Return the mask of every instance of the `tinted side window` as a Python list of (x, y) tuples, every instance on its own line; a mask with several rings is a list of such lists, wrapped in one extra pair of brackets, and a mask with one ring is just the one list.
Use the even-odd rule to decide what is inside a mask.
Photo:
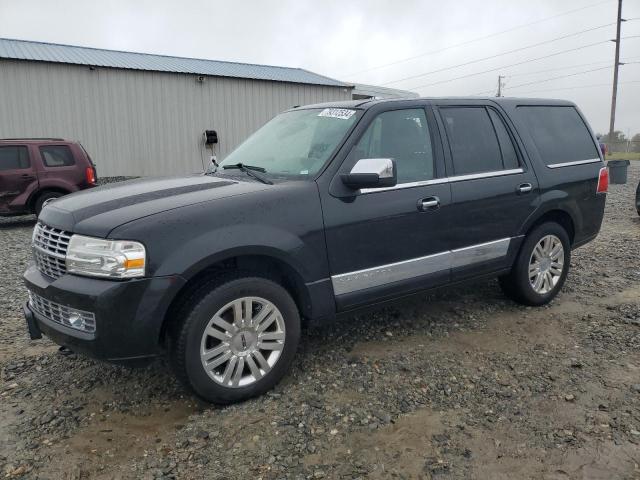
[(529, 128), (532, 137), (538, 151), (546, 165), (599, 158), (598, 151), (585, 123), (574, 108), (570, 106), (520, 106), (516, 110)]
[(380, 114), (374, 119), (356, 145), (350, 153), (350, 160), (357, 160), (365, 158), (392, 158), (396, 160), (399, 184), (432, 179), (434, 178), (434, 160), (431, 140), (424, 109), (406, 109), (385, 112)]
[(47, 146), (41, 146), (40, 150), (44, 163), (48, 167), (52, 167), (71, 166), (75, 164), (75, 161), (72, 153), (69, 147), (65, 145), (51, 145)]
[(29, 168), (30, 164), (27, 147), (23, 146), (0, 146), (0, 171), (6, 170), (23, 169)]
[(519, 163), (516, 151), (514, 147), (513, 142), (502, 119), (500, 117), (494, 110), (489, 108), (488, 111), (494, 125), (496, 134), (498, 138), (502, 156), (503, 166), (506, 169), (514, 169), (519, 168)]
[(454, 175), (460, 175), (503, 170), (501, 153), (495, 131), (487, 111), (484, 107), (447, 107), (440, 109), (451, 148), (454, 166)]

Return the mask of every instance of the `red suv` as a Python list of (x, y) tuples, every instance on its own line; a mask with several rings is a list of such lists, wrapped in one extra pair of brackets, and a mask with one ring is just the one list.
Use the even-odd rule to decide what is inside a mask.
[(87, 153), (80, 143), (57, 138), (34, 138), (30, 139), (0, 139), (0, 215), (7, 216), (31, 213), (39, 214), (46, 201), (73, 192), (95, 186), (97, 177), (95, 166)]

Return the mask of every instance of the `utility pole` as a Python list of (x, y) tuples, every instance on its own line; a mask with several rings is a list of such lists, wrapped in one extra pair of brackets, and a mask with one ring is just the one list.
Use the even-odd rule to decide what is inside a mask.
[(612, 143), (613, 139), (615, 122), (616, 104), (617, 98), (618, 76), (620, 49), (621, 26), (622, 18), (622, 0), (618, 0), (617, 25), (616, 30), (617, 28), (615, 43), (616, 43), (615, 54), (614, 71), (612, 97), (610, 121), (609, 136), (609, 143)]
[(503, 80), (504, 76), (500, 75), (498, 77), (498, 88), (497, 92), (496, 97), (500, 97), (504, 96), (502, 94)]

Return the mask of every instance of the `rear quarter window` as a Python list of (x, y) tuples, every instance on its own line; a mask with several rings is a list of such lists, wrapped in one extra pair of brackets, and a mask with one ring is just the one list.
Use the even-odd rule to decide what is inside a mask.
[(577, 161), (591, 160), (600, 158), (594, 141), (585, 123), (573, 106), (518, 106), (517, 110), (518, 114), (528, 128), (534, 143), (543, 161), (547, 166), (551, 165)]
[(47, 146), (40, 146), (40, 152), (45, 166), (50, 167), (56, 167), (71, 166), (75, 164), (74, 158), (70, 148), (65, 145), (49, 145)]

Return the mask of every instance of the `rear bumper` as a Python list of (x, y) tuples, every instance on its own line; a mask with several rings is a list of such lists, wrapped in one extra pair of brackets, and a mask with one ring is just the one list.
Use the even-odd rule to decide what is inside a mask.
[(58, 344), (77, 352), (96, 358), (115, 362), (133, 360), (156, 356), (163, 351), (159, 340), (163, 321), (171, 301), (184, 283), (181, 277), (174, 276), (122, 281), (92, 279), (68, 274), (54, 280), (42, 274), (32, 264), (24, 274), (25, 284), (30, 291), (43, 298), (58, 305), (93, 313), (95, 317), (95, 332), (89, 333), (66, 326), (54, 318), (37, 312), (26, 302), (24, 309), (30, 336), (36, 339), (41, 332)]

